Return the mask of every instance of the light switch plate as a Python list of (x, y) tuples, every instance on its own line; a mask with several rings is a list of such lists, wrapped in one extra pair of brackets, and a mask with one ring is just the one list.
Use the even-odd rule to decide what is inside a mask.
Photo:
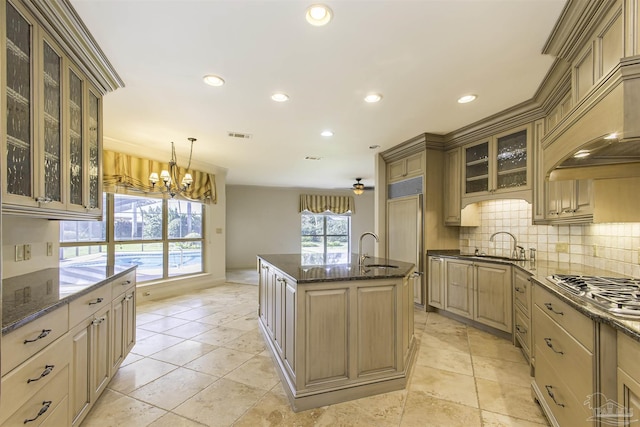
[(22, 245), (16, 245), (15, 248), (15, 260), (16, 262), (23, 261), (24, 259), (24, 246)]
[(52, 256), (53, 254), (53, 243), (51, 242), (47, 242), (46, 247), (46, 255), (48, 256)]
[(31, 245), (29, 244), (25, 244), (24, 247), (24, 260), (30, 260), (31, 258)]

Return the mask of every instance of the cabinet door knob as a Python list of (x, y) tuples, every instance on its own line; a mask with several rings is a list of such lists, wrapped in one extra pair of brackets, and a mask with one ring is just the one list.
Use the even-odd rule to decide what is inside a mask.
[(43, 371), (40, 375), (40, 376), (34, 379), (28, 379), (27, 382), (28, 383), (34, 382), (39, 380), (48, 375), (51, 373), (55, 366), (56, 365), (45, 365), (45, 369)]
[(24, 343), (25, 344), (37, 341), (46, 337), (52, 330), (53, 329), (43, 329), (41, 333), (34, 339), (29, 340), (25, 340)]
[(33, 418), (24, 420), (24, 424), (34, 421), (47, 412), (52, 403), (52, 401), (45, 401), (41, 404), (43, 404), (42, 408), (39, 411), (37, 415)]

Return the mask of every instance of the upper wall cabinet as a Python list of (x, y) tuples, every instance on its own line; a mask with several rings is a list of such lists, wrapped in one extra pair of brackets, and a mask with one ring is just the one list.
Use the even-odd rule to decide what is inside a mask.
[[(6, 24), (0, 39), (2, 56), (0, 102), (0, 117), (6, 120), (6, 131), (2, 135), (2, 150), (6, 156), (2, 170), (2, 199), (3, 213), (57, 219), (99, 219), (102, 213), (101, 199), (102, 96), (108, 91), (120, 87), (122, 83), (101, 53), (69, 4), (66, 0), (46, 1), (0, 0), (0, 17)], [(72, 23), (76, 25), (72, 36), (69, 27), (57, 30), (54, 22)], [(100, 65), (93, 66), (87, 58), (100, 59)], [(72, 39), (79, 34), (87, 37), (82, 40)]]
[(499, 198), (520, 198), (531, 201), (531, 170), (530, 165), (531, 127), (528, 125), (495, 135), (482, 141), (463, 146), (463, 186), (462, 205), (484, 200)]
[(394, 161), (387, 165), (387, 172), (388, 182), (391, 183), (419, 176), (423, 174), (423, 153), (417, 153), (406, 158)]

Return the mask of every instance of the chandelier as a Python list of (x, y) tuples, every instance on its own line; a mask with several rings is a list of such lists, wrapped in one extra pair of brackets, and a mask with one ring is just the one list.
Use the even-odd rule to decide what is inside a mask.
[[(184, 194), (189, 188), (193, 181), (192, 175), (188, 172), (180, 179), (174, 142), (171, 142), (171, 159), (169, 162), (169, 170), (162, 170), (159, 176), (157, 172), (152, 172), (149, 177), (152, 186), (154, 189), (157, 182), (162, 181), (163, 191), (166, 191), (172, 198), (177, 194)], [(189, 170), (191, 164), (193, 148), (193, 144), (196, 140), (196, 138), (191, 137), (187, 138), (191, 143), (189, 158), (186, 170)], [(179, 181), (180, 185), (176, 185)]]

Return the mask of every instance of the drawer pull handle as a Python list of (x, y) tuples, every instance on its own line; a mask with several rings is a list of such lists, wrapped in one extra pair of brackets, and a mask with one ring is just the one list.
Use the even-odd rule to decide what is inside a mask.
[(276, 281), (279, 282), (285, 282), (287, 281), (283, 278), (276, 278)]
[(127, 280), (121, 283), (123, 284), (120, 285), (125, 286), (131, 284), (131, 280)]
[(24, 420), (24, 424), (34, 421), (40, 417), (42, 415), (47, 412), (52, 403), (52, 401), (45, 401), (41, 404), (43, 404), (42, 408), (40, 409), (38, 413), (34, 418), (30, 419), (26, 419)]
[(52, 330), (50, 329), (43, 329), (41, 333), (34, 339), (30, 340), (25, 340), (24, 343), (25, 344), (37, 341), (46, 337)]
[(519, 325), (517, 324), (515, 325), (517, 332), (518, 332), (522, 334), (526, 334), (527, 332), (527, 330)]
[(553, 347), (552, 340), (551, 338), (544, 338), (544, 340), (549, 348), (551, 348), (555, 353), (559, 354), (564, 355), (564, 352), (562, 351), (557, 350)]
[(132, 299), (133, 299), (133, 294), (131, 294), (127, 295), (124, 299), (124, 301), (128, 301)]
[(97, 318), (92, 321), (92, 325), (98, 325), (105, 321), (107, 319), (104, 317), (100, 317), (102, 318)]
[(544, 303), (545, 307), (549, 310), (556, 314), (560, 315), (564, 315), (564, 313), (560, 311), (555, 311), (551, 303)]
[(561, 407), (565, 407), (565, 404), (561, 403), (558, 403), (555, 398), (553, 391), (552, 393), (553, 386), (549, 385), (545, 385), (548, 395), (549, 395), (555, 404)]
[(51, 373), (55, 366), (56, 365), (45, 365), (45, 368), (38, 378), (32, 379), (28, 379), (27, 382), (28, 383), (34, 382), (39, 380), (48, 375)]
[(88, 305), (92, 305), (99, 304), (105, 299), (101, 298), (98, 298), (94, 301), (90, 301)]
[(516, 292), (521, 293), (525, 293), (525, 292), (522, 288), (518, 287), (515, 287)]

